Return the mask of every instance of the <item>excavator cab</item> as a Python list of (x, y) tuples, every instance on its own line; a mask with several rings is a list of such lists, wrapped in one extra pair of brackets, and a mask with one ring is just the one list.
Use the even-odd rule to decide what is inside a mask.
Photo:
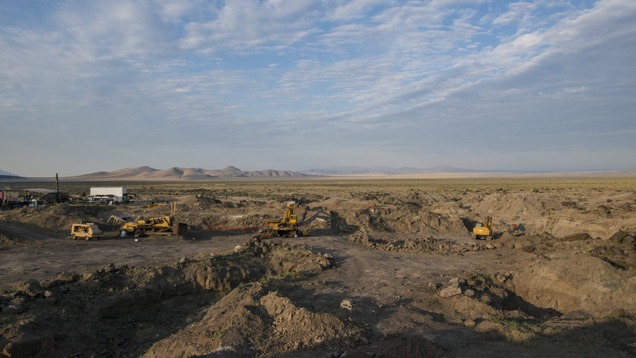
[(482, 237), (490, 241), (494, 236), (492, 229), (492, 216), (488, 216), (484, 223), (480, 222), (476, 223), (475, 227), (473, 228), (472, 235), (475, 239), (481, 239)]
[(286, 208), (284, 216), (282, 220), (275, 220), (266, 222), (266, 227), (274, 229), (285, 228), (292, 228), (296, 225), (297, 219), (297, 215), (293, 214), (294, 204), (293, 202), (289, 202), (287, 208)]

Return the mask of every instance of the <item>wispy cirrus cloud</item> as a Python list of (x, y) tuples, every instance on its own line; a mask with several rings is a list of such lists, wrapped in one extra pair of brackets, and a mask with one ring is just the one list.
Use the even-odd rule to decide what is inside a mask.
[[(21, 2), (0, 4), (0, 114), (6, 134), (29, 132), (40, 144), (24, 154), (26, 158), (50, 155), (44, 148), (56, 142), (50, 138), (72, 134), (87, 151), (100, 156), (104, 148), (91, 139), (93, 131), (113, 135), (112, 145), (149, 154), (155, 139), (170, 131), (176, 163), (192, 146), (216, 152), (231, 147), (234, 164), (263, 170), (262, 165), (284, 169), (304, 169), (306, 162), (274, 159), (281, 150), (298, 150), (314, 161), (310, 167), (335, 164), (378, 165), (379, 158), (402, 158), (399, 165), (418, 166), (452, 165), (470, 167), (478, 155), (473, 152), (472, 138), (477, 135), (499, 138), (481, 145), (499, 163), (512, 163), (509, 156), (543, 155), (535, 148), (620, 153), (636, 151), (623, 135), (634, 130), (636, 75), (631, 64), (636, 47), (636, 3), (626, 0), (601, 0), (593, 2), (543, 1), (494, 2), (463, 0), (412, 1), (330, 0), (324, 2), (271, 0), (206, 1), (202, 0), (117, 0), (103, 4), (69, 0), (57, 3)], [(68, 157), (80, 156), (73, 142), (54, 145)], [(134, 165), (133, 160), (117, 163), (104, 154), (101, 163), (111, 163), (110, 169)], [(261, 137), (277, 143), (276, 148), (263, 148)], [(19, 145), (13, 134), (2, 145)], [(594, 136), (600, 128), (607, 129), (605, 137)], [(581, 128), (575, 136), (567, 128)], [(10, 162), (19, 167), (24, 158)], [(198, 153), (190, 160), (205, 160)], [(20, 169), (0, 168), (21, 174)]]
[(210, 7), (211, 17), (197, 21), (191, 21), (184, 25), (185, 35), (180, 41), (182, 48), (211, 53), (219, 51), (263, 51), (256, 48), (262, 46), (277, 48), (289, 46), (302, 40), (315, 31), (313, 23), (320, 14), (312, 1), (303, 0), (293, 1), (289, 0), (273, 1), (266, 1), (238, 0), (225, 3), (221, 7)]

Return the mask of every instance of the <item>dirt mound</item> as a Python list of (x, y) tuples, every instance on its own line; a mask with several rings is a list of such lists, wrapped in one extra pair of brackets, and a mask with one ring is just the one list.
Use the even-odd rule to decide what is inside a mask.
[(100, 215), (103, 216), (107, 212), (112, 211), (112, 208), (97, 205), (91, 206), (50, 205), (42, 205), (35, 207), (28, 207), (4, 212), (3, 215), (4, 220), (26, 223), (38, 226), (40, 228), (55, 231), (59, 233), (64, 232), (70, 232), (71, 225), (74, 223), (91, 222), (95, 222)]
[(0, 231), (0, 250), (18, 245), (20, 245), (19, 244), (18, 240), (6, 235), (5, 234), (4, 232)]
[[(634, 310), (624, 308), (633, 306), (635, 298), (633, 287), (617, 290), (614, 296), (607, 296), (597, 304), (587, 305), (580, 303), (595, 297), (599, 289), (593, 287), (598, 277), (593, 277), (587, 282), (577, 287), (572, 283), (586, 274), (571, 278), (570, 282), (560, 284), (553, 282), (545, 290), (538, 289), (536, 284), (530, 292), (527, 287), (529, 278), (526, 272), (509, 273), (485, 274), (466, 273), (461, 277), (456, 277), (450, 280), (444, 285), (429, 284), (429, 289), (437, 293), (446, 313), (446, 318), (453, 322), (471, 328), (484, 339), (488, 341), (502, 341), (528, 345), (545, 345), (547, 341), (567, 342), (565, 348), (558, 344), (548, 350), (555, 353), (561, 350), (571, 355), (572, 343), (600, 352), (611, 347), (623, 352), (617, 356), (634, 354), (633, 344), (635, 324), (633, 320)], [(551, 298), (549, 304), (542, 305), (537, 301), (547, 297)], [(616, 353), (598, 353), (605, 356), (616, 356)], [(546, 280), (546, 275), (539, 274), (538, 280)], [(632, 293), (630, 297), (618, 298), (628, 292)], [(565, 262), (561, 268), (572, 265), (572, 262)], [(607, 270), (602, 270), (601, 275), (608, 275)], [(584, 266), (591, 262), (582, 262)]]
[(618, 231), (608, 240), (591, 251), (592, 255), (609, 263), (616, 267), (623, 269), (636, 269), (636, 232), (627, 233), (629, 232)]
[(447, 217), (427, 210), (421, 209), (416, 204), (407, 204), (397, 207), (392, 207), (388, 206), (384, 207), (373, 206), (352, 212), (345, 212), (341, 214), (336, 214), (332, 212), (332, 216), (336, 217), (340, 216), (348, 228), (370, 232), (418, 233), (423, 235), (458, 234), (468, 234), (467, 230), (459, 216), (453, 217)]
[(436, 291), (441, 298), (450, 300), (445, 302), (449, 307), (449, 318), (462, 321), (471, 321), (491, 320), (495, 318), (531, 319), (551, 316), (559, 314), (556, 310), (539, 308), (527, 302), (514, 285), (512, 273), (482, 274), (465, 272), (461, 277), (454, 277), (441, 287), (435, 284), (429, 284), (429, 289)]
[(349, 236), (349, 240), (355, 243), (364, 245), (368, 247), (384, 251), (407, 252), (432, 254), (443, 256), (456, 255), (470, 251), (478, 251), (496, 249), (497, 246), (492, 244), (472, 243), (461, 243), (450, 240), (442, 239), (436, 239), (429, 237), (407, 237), (403, 235), (391, 234), (377, 234), (375, 233), (369, 234), (365, 232), (359, 232)]
[(192, 229), (208, 229), (226, 231), (229, 235), (232, 228), (257, 228), (264, 227), (266, 222), (272, 220), (280, 220), (284, 214), (285, 206), (280, 204), (292, 201), (297, 203), (294, 213), (305, 230), (321, 230), (330, 229), (332, 220), (328, 211), (319, 206), (310, 208), (305, 203), (313, 202), (318, 196), (307, 195), (308, 198), (298, 196), (288, 197), (272, 202), (231, 198), (234, 200), (223, 200), (219, 197), (212, 196), (203, 192), (184, 199), (177, 214), (178, 221), (187, 222)]
[[(111, 265), (99, 271), (81, 275), (70, 273), (60, 274), (57, 279), (42, 282), (31, 280), (0, 296), (2, 326), (0, 330), (0, 352), (9, 357), (54, 356), (89, 356), (96, 352), (106, 352), (112, 356), (139, 356), (143, 350), (159, 340), (181, 330), (190, 320), (200, 316), (201, 307), (214, 303), (217, 298), (244, 283), (291, 272), (297, 275), (315, 273), (334, 264), (329, 257), (286, 245), (252, 240), (236, 248), (232, 254), (195, 260), (183, 259), (173, 265), (161, 267), (118, 267)], [(220, 322), (228, 327), (231, 322)]]
[(632, 275), (614, 267), (609, 263), (585, 253), (581, 252), (571, 254), (561, 251), (559, 253), (539, 260), (535, 263), (515, 274), (513, 281), (517, 292), (532, 304), (538, 307), (552, 309), (564, 313), (581, 310), (598, 317), (609, 316), (614, 310), (629, 307), (636, 307), (636, 280)]
[(240, 286), (208, 309), (202, 320), (184, 330), (153, 345), (143, 357), (157, 357), (226, 356), (230, 351), (238, 356), (261, 356), (265, 354), (273, 356), (287, 351), (320, 350), (335, 351), (353, 346), (362, 339), (362, 330), (348, 321), (343, 321), (332, 315), (314, 313), (303, 307), (299, 307), (287, 298), (275, 292), (268, 291), (262, 283)]
[(546, 207), (542, 200), (542, 196), (539, 194), (525, 192), (521, 193), (512, 192), (514, 193), (495, 193), (476, 198), (478, 199), (471, 202), (471, 210), (483, 216), (495, 213), (506, 221), (514, 221), (520, 219), (534, 217), (540, 217), (546, 215)]

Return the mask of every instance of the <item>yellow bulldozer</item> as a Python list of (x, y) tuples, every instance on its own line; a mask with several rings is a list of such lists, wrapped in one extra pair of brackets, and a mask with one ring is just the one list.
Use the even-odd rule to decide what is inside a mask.
[(141, 219), (131, 222), (124, 223), (121, 230), (136, 237), (144, 235), (182, 235), (187, 229), (187, 224), (183, 223), (175, 223), (174, 216), (176, 212), (176, 203), (170, 203), (171, 212), (169, 216), (166, 216), (154, 218)]
[(87, 240), (94, 239), (98, 240), (101, 237), (102, 233), (95, 223), (86, 223), (84, 224), (72, 224), (71, 230), (71, 234), (70, 238), (74, 240), (79, 239), (83, 239)]
[(490, 240), (494, 238), (494, 233), (492, 229), (492, 216), (488, 216), (484, 222), (477, 222), (472, 232), (473, 237), (478, 240), (485, 237), (486, 240)]
[(268, 221), (266, 223), (265, 229), (261, 229), (259, 232), (258, 238), (264, 239), (277, 236), (280, 237), (290, 237), (307, 236), (309, 232), (300, 230), (296, 227), (297, 223), (297, 216), (293, 212), (295, 202), (290, 202), (287, 206), (284, 216), (282, 220)]

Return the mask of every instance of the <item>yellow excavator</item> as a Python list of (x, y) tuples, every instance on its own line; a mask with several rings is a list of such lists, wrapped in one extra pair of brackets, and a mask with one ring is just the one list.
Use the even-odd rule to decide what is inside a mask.
[(172, 235), (170, 234), (178, 235), (183, 234), (187, 229), (187, 224), (174, 222), (174, 216), (176, 212), (176, 203), (172, 202), (170, 205), (171, 211), (170, 216), (156, 217), (158, 218), (139, 219), (132, 222), (127, 222), (122, 226), (122, 230), (134, 236), (149, 235)]
[(486, 238), (484, 239), (489, 240), (494, 239), (494, 233), (492, 229), (492, 216), (488, 216), (484, 222), (477, 222), (472, 232), (472, 236), (476, 239)]
[(261, 229), (259, 232), (258, 238), (264, 239), (276, 236), (281, 237), (290, 237), (307, 236), (309, 232), (300, 230), (296, 227), (297, 221), (297, 216), (293, 212), (295, 202), (290, 202), (287, 206), (283, 219), (274, 221), (267, 221), (265, 229)]

